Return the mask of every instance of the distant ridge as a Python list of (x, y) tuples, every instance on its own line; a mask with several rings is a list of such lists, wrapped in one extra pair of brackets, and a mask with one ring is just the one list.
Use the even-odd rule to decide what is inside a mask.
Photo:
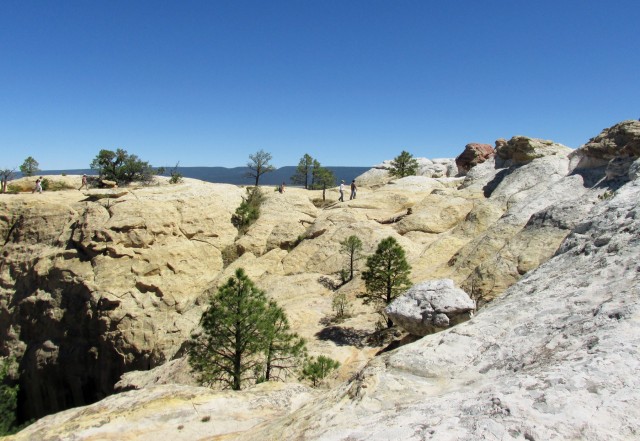
[[(250, 170), (246, 167), (237, 167), (233, 168), (217, 167), (178, 167), (178, 172), (187, 177), (214, 183), (225, 183), (237, 185), (249, 185), (253, 184), (253, 179), (244, 176)], [(295, 174), (296, 166), (284, 166), (272, 172), (264, 174), (260, 179), (260, 185), (277, 185), (283, 182), (291, 186), (290, 178)], [(356, 167), (328, 166), (327, 168), (334, 172), (337, 180), (336, 185), (342, 180), (349, 182), (370, 169), (370, 167)], [(38, 174), (47, 175), (65, 174), (69, 175), (96, 174), (96, 171), (91, 169), (72, 169), (70, 170), (42, 170)], [(167, 171), (173, 169), (173, 167), (166, 167)]]

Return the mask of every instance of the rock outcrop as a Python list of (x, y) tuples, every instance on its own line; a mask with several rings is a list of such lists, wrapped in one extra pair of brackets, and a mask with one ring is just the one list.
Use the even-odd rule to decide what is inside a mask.
[[(452, 177), (456, 176), (458, 172), (455, 160), (451, 159), (438, 159), (416, 158), (418, 165), (418, 170), (416, 175), (431, 178), (439, 178)], [(370, 170), (357, 177), (355, 180), (359, 186), (372, 187), (379, 187), (388, 183), (393, 179), (389, 172), (391, 168), (391, 160), (387, 160), (380, 164), (376, 165)]]
[[(618, 189), (613, 197), (602, 202), (577, 224), (553, 258), (527, 275), (469, 321), (376, 358), (353, 381), (260, 430), (261, 439), (331, 439), (372, 440), (395, 439), (543, 439), (622, 440), (635, 439), (640, 430), (640, 378), (628, 373), (640, 370), (640, 305), (637, 300), (640, 284), (640, 219), (637, 202), (640, 197), (640, 184), (637, 180)], [(251, 430), (237, 439), (253, 439), (258, 433)]]
[[(153, 403), (153, 385), (189, 380), (183, 346), (206, 306), (206, 291), (215, 289), (239, 267), (286, 310), (293, 329), (307, 339), (311, 355), (329, 355), (343, 364), (326, 385), (357, 378), (343, 387), (300, 409), (294, 418), (272, 423), (266, 437), (325, 438), (353, 439), (419, 436), (447, 432), (463, 438), (518, 436), (541, 439), (550, 437), (600, 439), (604, 429), (590, 427), (588, 418), (578, 412), (567, 414), (569, 398), (605, 420), (603, 427), (618, 427), (622, 436), (638, 429), (619, 415), (637, 416), (634, 409), (609, 407), (615, 393), (632, 406), (639, 400), (616, 371), (609, 380), (601, 372), (617, 365), (636, 370), (634, 308), (631, 293), (638, 290), (636, 211), (631, 201), (637, 199), (640, 168), (632, 137), (616, 143), (618, 152), (596, 166), (575, 168), (574, 158), (582, 155), (549, 141), (518, 137), (495, 143), (500, 154), (472, 167), (464, 178), (455, 178), (453, 160), (436, 162), (432, 177), (412, 176), (360, 189), (357, 199), (316, 208), (311, 202), (322, 193), (290, 188), (283, 194), (266, 190), (262, 217), (240, 237), (229, 219), (246, 191), (240, 187), (187, 180), (182, 184), (81, 193), (77, 190), (0, 196), (0, 228), (4, 241), (0, 263), (0, 354), (13, 354), (20, 360), (21, 415), (33, 417), (98, 400), (111, 393), (124, 372), (142, 370), (125, 376), (117, 388), (144, 402), (146, 392)], [(377, 358), (361, 369), (382, 348), (367, 338), (374, 332), (377, 314), (357, 298), (365, 287), (359, 275), (365, 260), (356, 261), (356, 278), (343, 285), (337, 276), (347, 263), (339, 242), (354, 234), (363, 241), (362, 257), (372, 253), (380, 240), (391, 235), (405, 248), (413, 282), (447, 278), (470, 294), (481, 309), (473, 319)], [(337, 322), (331, 305), (335, 292), (345, 294), (352, 306), (351, 316)], [(618, 130), (609, 130), (597, 141), (604, 146), (616, 142)], [(634, 132), (635, 122), (625, 122), (625, 133)], [(328, 199), (337, 200), (335, 189), (327, 190)], [(74, 425), (82, 418), (82, 412), (74, 415)], [(333, 413), (343, 405), (344, 415)]]
[(411, 334), (418, 336), (423, 336), (441, 331), (470, 319), (476, 306), (474, 301), (462, 290), (455, 287), (451, 278), (424, 282), (415, 285), (391, 303), (385, 310), (388, 317), (397, 325)]
[(466, 145), (464, 151), (454, 160), (458, 168), (458, 174), (465, 175), (470, 169), (479, 164), (494, 156), (495, 152), (494, 148), (491, 145), (478, 143), (471, 143)]

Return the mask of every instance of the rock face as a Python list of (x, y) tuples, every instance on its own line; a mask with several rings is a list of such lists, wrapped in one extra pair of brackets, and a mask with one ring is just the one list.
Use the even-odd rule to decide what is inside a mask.
[(463, 322), (470, 319), (476, 306), (474, 301), (470, 299), (467, 293), (455, 287), (451, 279), (444, 279), (440, 280), (434, 280), (417, 284), (395, 300), (384, 310), (393, 322), (411, 334), (418, 336), (423, 336), (434, 333)]
[(466, 144), (464, 151), (454, 160), (458, 168), (458, 173), (461, 175), (465, 175), (470, 169), (479, 164), (484, 162), (495, 154), (495, 151), (493, 147), (487, 144), (474, 143)]
[[(640, 431), (640, 377), (628, 374), (640, 370), (640, 303), (636, 300), (640, 289), (640, 218), (637, 201), (640, 197), (640, 184), (637, 180), (620, 188), (612, 198), (601, 203), (576, 225), (553, 258), (527, 275), (469, 321), (376, 358), (352, 382), (259, 431), (262, 439), (384, 440), (389, 439), (543, 439), (622, 440), (635, 439)], [(237, 439), (253, 439), (258, 433), (250, 431)]]

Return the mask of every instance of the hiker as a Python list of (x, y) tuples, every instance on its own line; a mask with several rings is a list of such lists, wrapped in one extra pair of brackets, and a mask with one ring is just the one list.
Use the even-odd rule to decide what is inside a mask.
[(41, 182), (43, 178), (41, 176), (40, 178), (36, 180), (35, 187), (32, 193), (37, 193), (35, 192), (42, 193), (42, 187)]
[(357, 187), (354, 179), (352, 182), (350, 186), (351, 190), (350, 200), (357, 198), (356, 197)]
[(339, 187), (340, 196), (339, 199), (340, 202), (344, 202), (344, 187), (345, 181), (343, 180), (341, 180), (341, 183)]
[(281, 194), (285, 192), (285, 182), (283, 181), (279, 188), (279, 191)]
[(81, 190), (84, 186), (87, 190), (88, 189), (87, 180), (87, 175), (85, 174), (83, 174), (82, 179), (82, 183), (80, 188), (78, 189)]

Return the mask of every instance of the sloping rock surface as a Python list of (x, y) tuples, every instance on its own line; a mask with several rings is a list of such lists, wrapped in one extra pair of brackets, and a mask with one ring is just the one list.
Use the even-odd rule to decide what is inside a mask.
[[(469, 321), (374, 359), (352, 382), (260, 431), (261, 439), (385, 440), (392, 439), (416, 440), (545, 439), (618, 440), (636, 439), (640, 431), (640, 377), (631, 374), (640, 370), (640, 259), (640, 214), (638, 210), (640, 184), (637, 180), (619, 189), (615, 196), (598, 206), (574, 228), (555, 257), (527, 275)], [(250, 431), (238, 439), (255, 439), (257, 432)]]

